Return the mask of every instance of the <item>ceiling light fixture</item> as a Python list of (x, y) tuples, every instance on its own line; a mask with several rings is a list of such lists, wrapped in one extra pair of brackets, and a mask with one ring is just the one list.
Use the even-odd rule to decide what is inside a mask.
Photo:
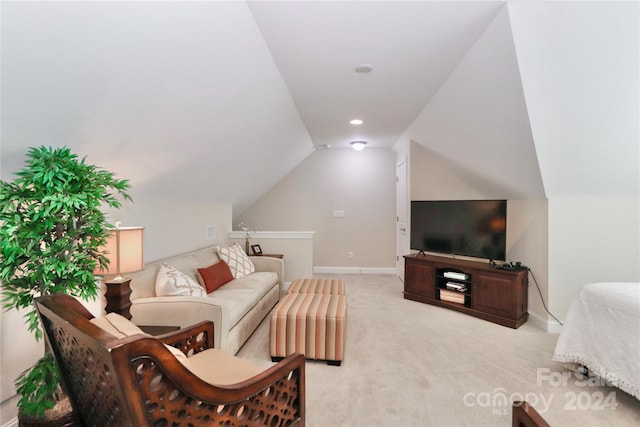
[(366, 141), (362, 141), (358, 140), (360, 141), (352, 141), (350, 144), (354, 150), (359, 151), (363, 150), (367, 144), (367, 142)]
[(359, 125), (363, 124), (363, 120), (359, 119), (354, 119), (349, 122), (353, 125)]
[(358, 73), (365, 74), (369, 73), (373, 70), (373, 66), (370, 64), (361, 64), (356, 66), (355, 71)]

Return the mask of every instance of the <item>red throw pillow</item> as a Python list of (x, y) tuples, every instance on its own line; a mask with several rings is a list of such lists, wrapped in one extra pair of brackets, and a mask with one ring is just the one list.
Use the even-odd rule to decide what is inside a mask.
[(209, 294), (223, 285), (234, 279), (230, 269), (227, 263), (221, 260), (219, 262), (206, 268), (199, 268), (197, 270), (201, 277), (207, 292)]

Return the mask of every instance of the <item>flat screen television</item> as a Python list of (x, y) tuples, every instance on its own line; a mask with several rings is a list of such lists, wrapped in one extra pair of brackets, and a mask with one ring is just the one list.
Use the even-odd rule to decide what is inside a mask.
[(411, 221), (410, 244), (411, 249), (426, 252), (432, 252), (495, 260), (506, 260), (506, 226), (507, 200), (447, 200), (445, 201), (411, 201)]

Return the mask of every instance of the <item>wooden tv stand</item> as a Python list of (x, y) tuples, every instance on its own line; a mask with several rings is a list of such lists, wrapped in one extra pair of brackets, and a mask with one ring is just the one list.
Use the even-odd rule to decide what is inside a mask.
[(526, 322), (528, 317), (528, 270), (511, 271), (493, 268), (489, 263), (456, 259), (439, 256), (420, 254), (404, 256), (405, 260), (404, 298), (411, 300), (453, 309), (489, 321), (512, 328), (517, 328)]

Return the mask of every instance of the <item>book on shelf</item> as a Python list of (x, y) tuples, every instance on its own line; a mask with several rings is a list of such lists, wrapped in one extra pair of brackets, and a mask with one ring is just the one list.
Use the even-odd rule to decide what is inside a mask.
[(440, 298), (443, 302), (444, 301), (452, 302), (460, 304), (464, 304), (465, 300), (465, 295), (457, 291), (452, 291), (444, 289), (440, 289)]

